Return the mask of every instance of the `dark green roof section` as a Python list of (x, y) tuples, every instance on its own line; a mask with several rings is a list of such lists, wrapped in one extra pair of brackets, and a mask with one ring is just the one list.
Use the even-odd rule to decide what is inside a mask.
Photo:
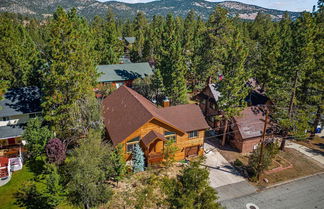
[(133, 80), (137, 78), (143, 78), (147, 76), (153, 75), (153, 71), (149, 64), (150, 63), (144, 62), (146, 63), (132, 63), (124, 64), (104, 65), (99, 65), (97, 68), (99, 75), (98, 82), (109, 82), (120, 81)]

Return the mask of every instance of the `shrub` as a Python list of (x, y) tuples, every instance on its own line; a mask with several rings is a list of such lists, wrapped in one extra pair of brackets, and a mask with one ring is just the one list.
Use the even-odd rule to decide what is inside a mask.
[(57, 138), (52, 138), (54, 139), (49, 140), (48, 144), (46, 146), (46, 152), (48, 159), (49, 162), (52, 163), (60, 164), (65, 160), (66, 156), (66, 149), (64, 144), (61, 140)]
[(244, 165), (245, 164), (241, 163), (243, 162), (238, 159), (237, 158), (234, 162), (234, 166), (240, 167)]

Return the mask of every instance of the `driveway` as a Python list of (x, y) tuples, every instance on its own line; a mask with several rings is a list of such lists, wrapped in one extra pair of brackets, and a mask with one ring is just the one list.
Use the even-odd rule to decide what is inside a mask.
[(322, 152), (312, 149), (309, 148), (299, 144), (289, 141), (288, 140), (286, 147), (292, 148), (296, 150), (313, 159), (324, 165), (324, 157), (322, 153)]
[(230, 199), (250, 194), (256, 192), (256, 189), (246, 181), (234, 167), (232, 167), (230, 163), (219, 153), (215, 147), (207, 143), (204, 144), (206, 160), (205, 165), (210, 171), (210, 185), (218, 192), (219, 196), (219, 201)]

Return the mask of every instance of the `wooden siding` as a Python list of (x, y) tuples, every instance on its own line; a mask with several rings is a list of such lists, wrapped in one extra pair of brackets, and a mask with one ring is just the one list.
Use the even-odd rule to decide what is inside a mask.
[[(177, 130), (157, 120), (153, 119), (145, 124), (140, 128), (127, 137), (121, 144), (123, 144), (123, 149), (125, 153), (125, 158), (130, 161), (131, 157), (131, 153), (126, 153), (126, 145), (128, 141), (138, 136), (142, 138), (151, 131), (153, 130), (163, 135), (165, 131), (174, 132), (176, 133), (176, 144), (179, 149), (175, 155), (175, 160), (179, 161), (185, 159), (185, 148), (188, 147), (197, 146), (201, 147), (204, 144), (205, 130), (198, 130), (198, 136), (194, 138), (189, 138), (188, 132), (184, 134)], [(144, 151), (145, 155), (156, 153), (162, 153), (164, 144), (161, 140), (157, 140), (151, 144), (148, 150), (143, 143), (139, 143)], [(203, 154), (203, 150), (204, 149), (200, 148), (198, 152), (200, 156)]]

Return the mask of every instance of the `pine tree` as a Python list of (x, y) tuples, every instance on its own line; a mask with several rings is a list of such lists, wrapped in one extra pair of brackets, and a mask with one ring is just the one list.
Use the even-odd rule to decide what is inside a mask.
[(109, 9), (105, 20), (99, 17), (95, 17), (93, 22), (92, 25), (92, 29), (93, 27), (96, 42), (95, 45), (95, 49), (98, 54), (98, 60), (99, 64), (115, 64), (119, 63), (119, 59), (121, 56), (123, 52), (123, 48), (122, 43), (118, 38), (119, 34), (117, 27), (117, 25), (114, 13), (110, 10)]
[(62, 8), (58, 8), (54, 15), (54, 17), (49, 24), (49, 38), (47, 47), (48, 59), (48, 67), (45, 69), (43, 85), (43, 92), (44, 94), (42, 106), (45, 114), (45, 120), (49, 122), (52, 128), (60, 138), (64, 139), (70, 134), (65, 132), (70, 125), (69, 120), (69, 110), (76, 101), (87, 96), (93, 97), (93, 87), (96, 82), (97, 75), (96, 68), (93, 37), (85, 20), (77, 16), (76, 8), (66, 13)]
[(239, 28), (235, 28), (231, 19), (227, 17), (227, 12), (225, 9), (217, 7), (213, 14), (212, 13), (207, 24), (207, 30), (205, 35), (206, 37), (201, 67), (201, 73), (204, 73), (204, 76), (209, 75), (216, 78), (217, 75), (222, 75), (224, 79), (216, 81), (217, 90), (222, 95), (219, 99), (218, 104), (219, 109), (223, 112), (221, 120), (224, 120), (225, 124), (223, 139), (222, 144), (225, 145), (225, 138), (228, 126), (228, 121), (234, 116), (238, 115), (243, 108), (245, 104), (244, 100), (248, 94), (249, 89), (246, 84), (248, 80), (251, 76), (251, 72), (245, 68), (245, 65), (248, 54), (247, 48), (245, 45)]
[(117, 146), (117, 147), (113, 149), (113, 150), (110, 154), (108, 161), (111, 165), (111, 169), (108, 169), (107, 172), (107, 177), (117, 182), (117, 186), (118, 184), (118, 182), (123, 179), (125, 175), (127, 170), (126, 163), (123, 152), (122, 146)]
[(206, 26), (207, 26), (206, 31), (204, 35), (204, 42), (202, 46), (202, 50), (200, 52), (202, 56), (198, 70), (199, 80), (204, 83), (209, 76), (215, 77), (215, 73), (220, 73), (224, 67), (221, 62), (225, 58), (228, 47), (228, 43), (231, 36), (233, 32), (233, 27), (231, 21), (231, 19), (227, 17), (228, 11), (220, 7), (216, 7), (214, 11), (210, 16)]
[(252, 68), (253, 66), (255, 76), (259, 84), (261, 84), (262, 89), (266, 89), (268, 84), (271, 80), (271, 73), (276, 70), (278, 65), (277, 60), (279, 56), (280, 43), (278, 35), (278, 28), (275, 23), (273, 23), (270, 16), (262, 13), (258, 13), (257, 17), (256, 17), (252, 26), (251, 33), (251, 37), (256, 43), (256, 50), (254, 58)]
[(192, 209), (197, 208), (202, 209), (206, 208), (211, 209), (217, 209), (222, 208), (220, 204), (216, 202), (217, 198), (217, 195), (215, 190), (209, 186), (208, 178), (209, 174), (208, 169), (201, 167), (202, 160), (190, 162), (189, 166), (183, 169), (177, 177), (177, 179), (165, 179), (163, 188), (165, 193), (167, 196), (167, 201), (172, 208), (187, 209)]
[(27, 86), (36, 84), (32, 82), (38, 76), (33, 74), (35, 69), (36, 69), (39, 58), (38, 59), (39, 54), (34, 43), (23, 25), (15, 19), (7, 17), (4, 15), (0, 15), (0, 70), (0, 79), (2, 83), (6, 82), (9, 88), (15, 88)]
[(136, 144), (133, 152), (132, 155), (133, 166), (133, 170), (135, 173), (144, 171), (145, 167), (144, 169), (145, 163), (144, 154), (141, 148), (138, 144)]
[(162, 39), (161, 61), (158, 64), (157, 68), (160, 69), (163, 79), (163, 83), (166, 89), (166, 95), (170, 97), (173, 104), (180, 104), (187, 103), (187, 90), (185, 76), (186, 67), (185, 66), (185, 62), (183, 57), (181, 44), (179, 40), (179, 35), (176, 29), (176, 22), (172, 15), (169, 14), (166, 19), (166, 23), (163, 34)]
[(132, 59), (134, 62), (142, 61), (143, 59), (143, 53), (145, 40), (145, 36), (147, 25), (147, 21), (143, 12), (139, 12), (135, 18), (133, 25), (134, 25), (134, 28), (136, 40), (135, 45), (133, 50), (134, 50), (133, 54)]

